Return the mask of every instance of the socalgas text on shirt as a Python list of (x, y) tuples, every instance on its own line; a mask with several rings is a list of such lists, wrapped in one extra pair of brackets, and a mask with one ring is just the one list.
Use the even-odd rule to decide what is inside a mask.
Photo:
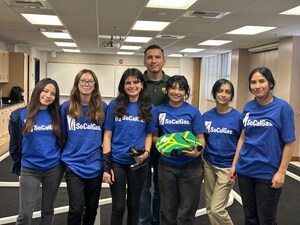
[(80, 130), (78, 129), (84, 130), (88, 130), (86, 129), (91, 130), (101, 130), (101, 126), (98, 126), (94, 123), (90, 124), (84, 123), (85, 124), (76, 123), (76, 130)]
[(43, 125), (37, 126), (39, 125), (34, 125), (33, 130), (52, 130), (52, 125)]
[(248, 119), (246, 122), (246, 126), (272, 126), (274, 125), (270, 122), (266, 120), (252, 120)]
[(117, 117), (115, 117), (115, 121), (123, 121), (121, 120), (125, 121), (123, 120), (129, 121), (133, 121), (144, 122), (144, 120), (141, 120), (137, 117), (139, 116), (129, 116), (125, 115), (121, 118)]
[(174, 119), (165, 119), (164, 123), (167, 124), (190, 124), (190, 121), (182, 119), (176, 119), (178, 120)]
[(217, 128), (211, 127), (210, 129), (210, 133), (220, 133), (229, 134), (233, 134), (233, 131), (228, 129), (229, 128)]

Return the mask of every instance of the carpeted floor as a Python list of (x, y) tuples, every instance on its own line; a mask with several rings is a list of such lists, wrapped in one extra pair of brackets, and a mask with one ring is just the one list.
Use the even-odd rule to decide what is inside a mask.
[[(290, 164), (288, 175), (287, 175), (280, 202), (278, 212), (278, 225), (300, 225), (300, 184), (300, 168)], [(11, 165), (11, 161), (9, 156), (2, 161), (0, 163), (0, 224), (15, 224), (13, 223), (5, 223), (1, 222), (5, 218), (12, 216), (16, 216), (18, 212), (18, 187), (8, 187), (8, 186), (17, 184), (18, 178), (10, 173), (9, 169)], [(236, 200), (234, 200), (232, 205), (227, 208), (235, 225), (244, 225), (243, 209), (241, 204)], [(109, 204), (100, 206), (100, 225), (109, 225), (111, 206)], [(68, 206), (68, 199), (67, 192), (65, 187), (61, 187), (58, 194), (56, 202), (56, 207)], [(67, 213), (60, 213), (55, 215), (54, 225), (65, 225)], [(196, 222), (195, 225), (209, 225), (208, 219), (207, 215), (203, 215), (196, 218)], [(110, 197), (110, 193), (109, 188), (103, 188), (101, 194), (101, 199), (105, 199)], [(201, 193), (201, 199), (199, 205), (199, 209), (204, 208), (204, 198), (203, 187)], [(39, 220), (38, 218), (33, 220), (32, 225), (38, 225)], [(239, 194), (238, 186), (237, 183), (234, 187), (234, 191)], [(39, 201), (36, 207), (36, 211), (40, 210)], [(124, 224), (126, 224), (126, 215), (124, 215)]]

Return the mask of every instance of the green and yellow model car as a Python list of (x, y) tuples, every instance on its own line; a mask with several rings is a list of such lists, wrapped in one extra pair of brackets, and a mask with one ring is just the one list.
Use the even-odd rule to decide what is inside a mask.
[(168, 134), (163, 135), (157, 139), (156, 143), (156, 147), (160, 153), (164, 155), (165, 156), (170, 157), (178, 155), (183, 154), (182, 151), (184, 150), (191, 151), (194, 149), (194, 145), (196, 144), (198, 148), (198, 152), (199, 151), (201, 150), (203, 146), (201, 142), (190, 132), (188, 131), (184, 131), (186, 132), (183, 132)]

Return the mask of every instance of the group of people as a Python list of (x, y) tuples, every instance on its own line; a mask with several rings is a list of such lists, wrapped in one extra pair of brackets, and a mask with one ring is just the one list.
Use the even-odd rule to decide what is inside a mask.
[[(88, 69), (81, 70), (75, 78), (69, 100), (59, 105), (59, 88), (56, 82), (49, 78), (42, 79), (35, 87), (27, 107), (15, 111), (11, 114), (9, 129), (11, 137), (9, 150), (13, 161), (12, 172), (18, 175), (20, 180), (19, 197), (19, 212), (16, 224), (30, 224), (37, 198), (40, 185), (42, 184), (41, 225), (53, 224), (54, 203), (63, 174), (66, 180), (69, 199), (69, 210), (67, 218), (67, 225), (94, 225), (103, 181), (109, 184), (112, 198), (110, 225), (121, 225), (127, 207), (127, 225), (156, 225), (187, 225), (195, 223), (195, 214), (199, 204), (201, 185), (204, 178), (206, 208), (211, 225), (232, 225), (233, 223), (226, 209), (230, 193), (237, 176), (243, 204), (246, 225), (265, 225), (276, 224), (276, 212), (287, 168), (292, 155), (295, 139), (295, 131), (292, 107), (287, 102), (274, 96), (275, 81), (270, 70), (265, 67), (254, 68), (249, 77), (249, 89), (255, 98), (246, 104), (242, 113), (231, 107), (230, 103), (234, 97), (234, 88), (230, 80), (220, 79), (215, 82), (211, 94), (215, 100), (216, 106), (203, 114), (195, 107), (185, 101), (190, 97), (190, 89), (187, 79), (181, 75), (168, 76), (163, 71), (165, 60), (163, 49), (157, 45), (151, 45), (144, 51), (144, 64), (147, 68), (144, 74), (136, 68), (129, 68), (123, 74), (118, 85), (118, 96), (107, 105), (102, 99), (96, 74)], [(191, 150), (184, 150), (182, 154), (169, 157), (159, 153), (155, 146), (155, 142), (161, 135), (189, 131), (202, 143), (202, 150), (196, 146)]]

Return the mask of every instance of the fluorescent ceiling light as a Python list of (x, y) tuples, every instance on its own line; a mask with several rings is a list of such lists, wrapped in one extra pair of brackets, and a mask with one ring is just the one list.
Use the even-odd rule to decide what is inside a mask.
[(218, 46), (232, 42), (233, 41), (227, 40), (209, 40), (202, 42), (197, 45), (213, 46)]
[(124, 41), (124, 42), (128, 42), (141, 43), (146, 43), (148, 42), (153, 38), (149, 37), (144, 37), (132, 36), (128, 36)]
[(227, 34), (231, 34), (246, 35), (252, 35), (260, 33), (271, 30), (276, 28), (277, 27), (261, 26), (246, 26), (242, 27), (238, 29), (228, 32), (227, 33)]
[(157, 35), (156, 38), (169, 39), (178, 39), (178, 40), (183, 38), (186, 36), (173, 35), (163, 34), (159, 34), (161, 35)]
[(300, 15), (300, 6), (296, 6), (298, 7), (295, 7), (291, 9), (284, 11), (278, 14), (285, 15)]
[(196, 53), (204, 50), (206, 49), (192, 48), (186, 48), (182, 50), (179, 52), (192, 53)]
[(56, 15), (51, 15), (33, 14), (29, 14), (21, 13), (22, 16), (26, 19), (32, 24), (37, 25), (50, 25), (59, 26), (63, 26), (63, 25), (59, 19)]
[(126, 45), (122, 45), (120, 49), (125, 50), (138, 50), (142, 47), (140, 46), (136, 46)]
[(72, 39), (70, 35), (68, 34), (70, 33), (58, 32), (42, 32), (45, 36), (49, 38), (64, 39)]
[(118, 55), (133, 55), (135, 53), (133, 52), (117, 52)]
[(183, 57), (183, 55), (181, 54), (172, 54), (168, 55), (168, 57)]
[(57, 46), (62, 47), (77, 47), (76, 43), (72, 42), (54, 42)]
[(186, 9), (188, 8), (198, 0), (150, 0), (146, 6), (147, 7), (154, 8), (158, 8), (175, 9)]
[(153, 31), (160, 31), (164, 29), (169, 23), (169, 22), (152, 21), (136, 21), (135, 25), (133, 26), (132, 30), (136, 30)]
[(78, 49), (63, 49), (64, 52), (80, 52), (80, 50)]

